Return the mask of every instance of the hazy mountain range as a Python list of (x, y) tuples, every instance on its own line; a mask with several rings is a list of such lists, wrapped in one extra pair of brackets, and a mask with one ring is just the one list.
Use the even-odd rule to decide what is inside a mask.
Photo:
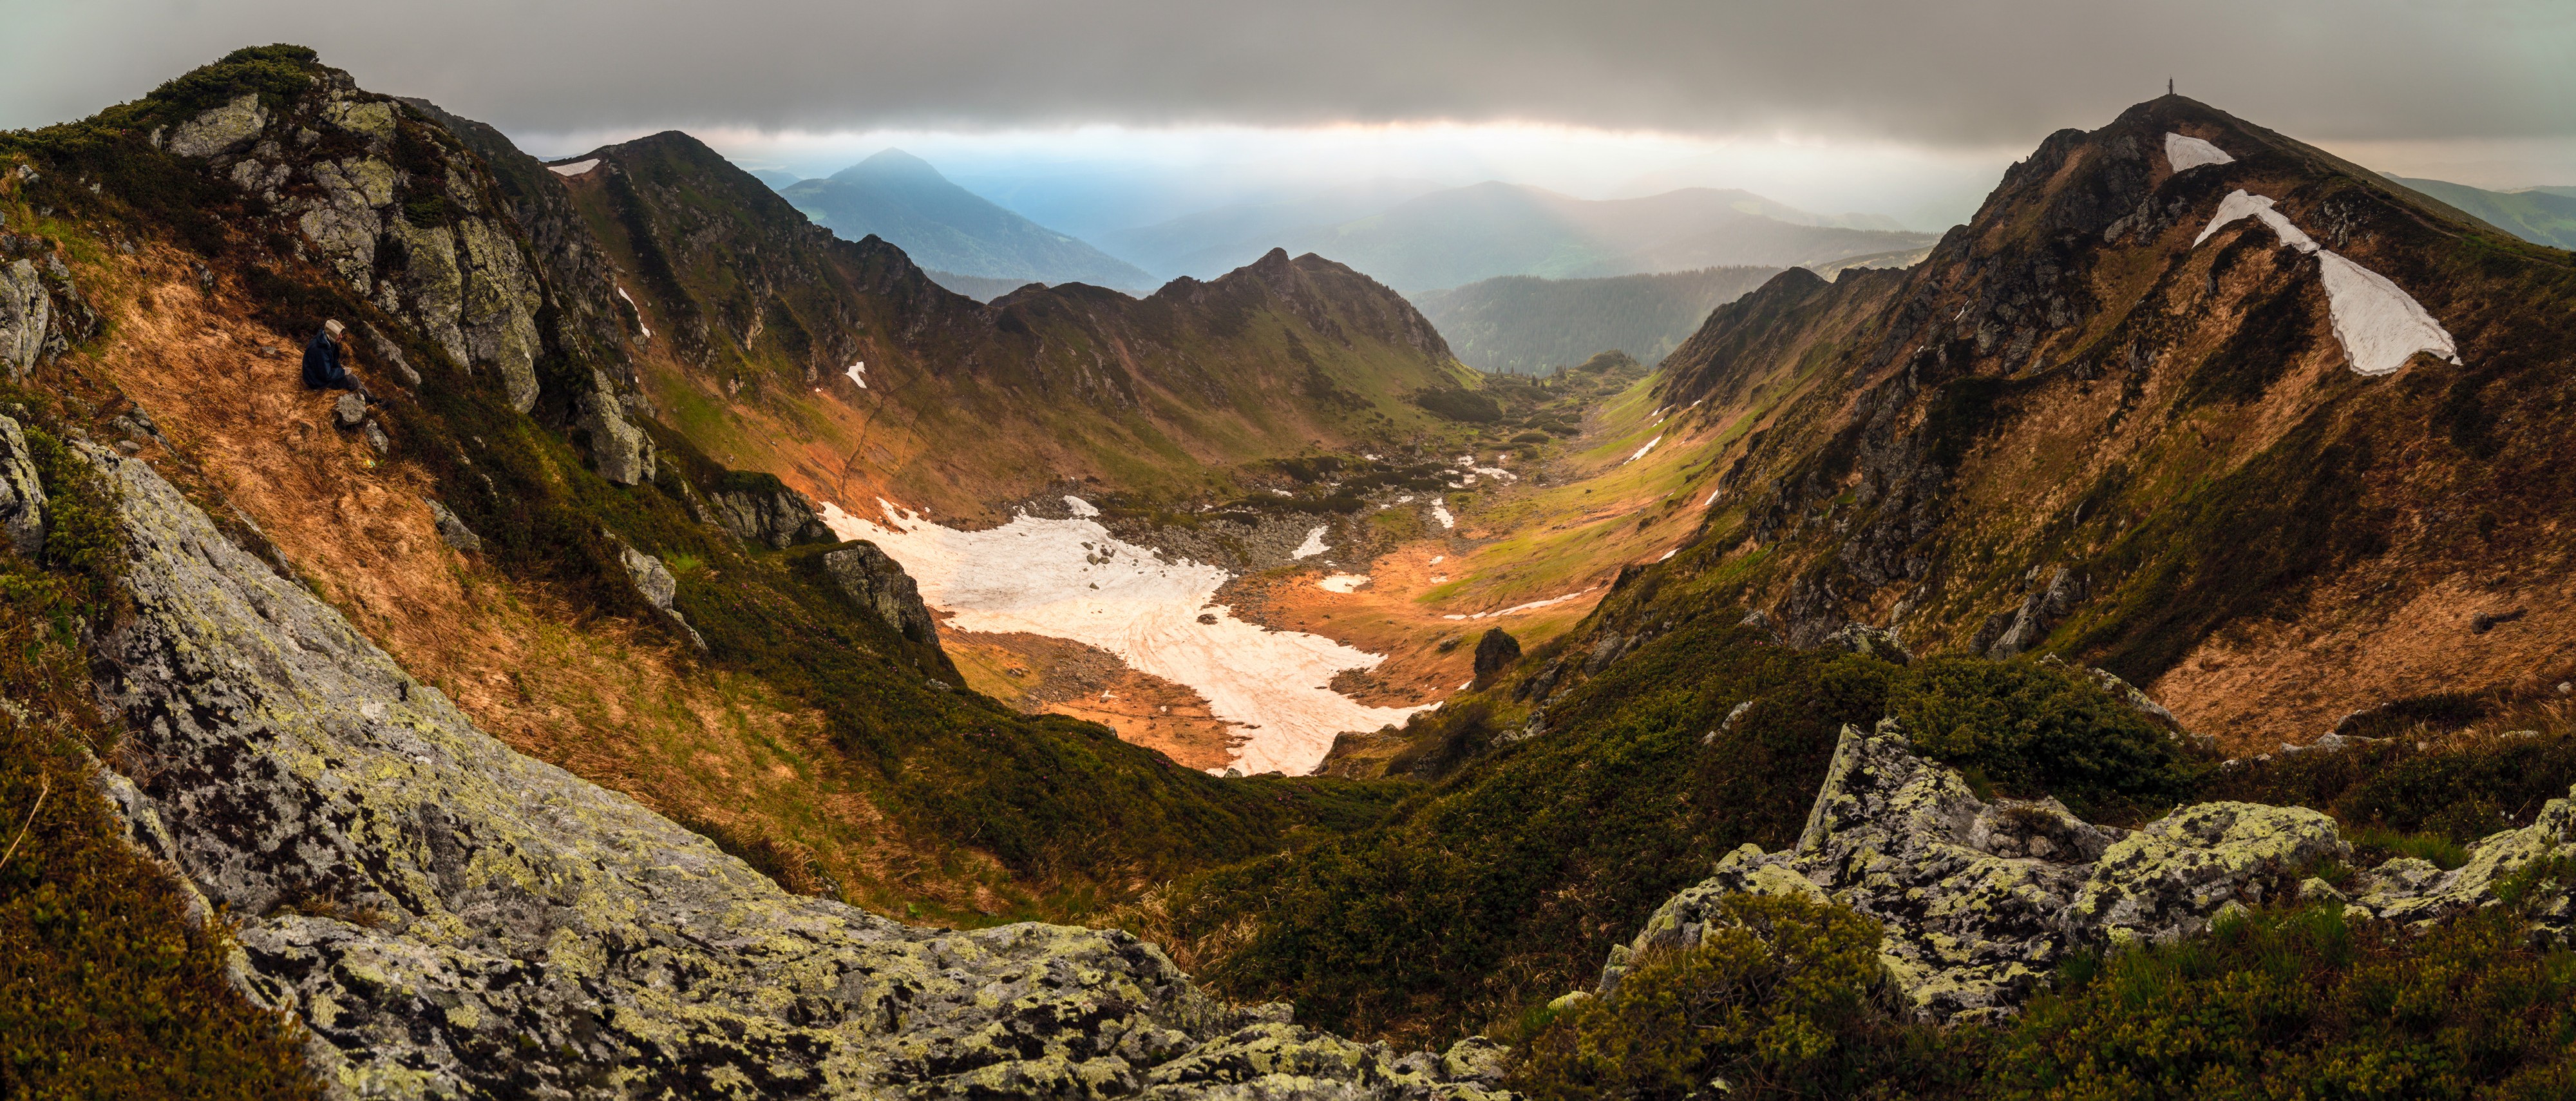
[(1155, 282), (1146, 272), (1071, 236), (1053, 231), (953, 184), (927, 162), (897, 149), (888, 149), (827, 178), (799, 181), (778, 191), (811, 219), (846, 239), (859, 240), (872, 234), (897, 245), (924, 268), (970, 276), (1048, 283), (1079, 282), (1142, 292)]
[(1333, 257), (1408, 293), (1451, 287), (1505, 275), (1582, 278), (1724, 266), (1813, 264), (1930, 246), (1937, 236), (1886, 228), (1891, 222), (1870, 216), (1820, 217), (1741, 190), (1686, 188), (1642, 198), (1589, 201), (1530, 186), (1490, 182), (1420, 194), (1350, 219), (1285, 227), (1286, 205), (1213, 211), (1117, 234), (1110, 247), (1160, 274), (1206, 276), (1246, 263), (1271, 246)]
[(2389, 178), (2529, 241), (2564, 249), (2576, 249), (2576, 187), (2533, 187), (2500, 192), (2435, 180), (2393, 176)]
[(1715, 308), (1743, 296), (1779, 272), (1770, 267), (1718, 267), (1686, 271), (1574, 280), (1552, 280), (1529, 276), (1507, 276), (1413, 296), (1414, 303), (1436, 326), (1462, 361), (1485, 372), (1542, 373), (1553, 367), (1580, 363), (1594, 353), (1616, 349), (1652, 366), (1691, 335)]

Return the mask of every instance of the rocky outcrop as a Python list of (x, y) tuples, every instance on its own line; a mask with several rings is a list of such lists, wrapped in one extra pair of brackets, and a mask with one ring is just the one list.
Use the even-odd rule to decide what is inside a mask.
[(593, 388), (582, 395), (574, 426), (587, 434), (595, 470), (605, 479), (619, 485), (637, 485), (652, 480), (656, 467), (656, 452), (650, 437), (629, 419), (617, 392), (603, 373), (593, 370)]
[(1444, 1055), (1394, 1053), (1291, 1025), (1284, 1005), (1246, 1010), (1210, 1000), (1153, 947), (1123, 933), (1025, 923), (966, 933), (909, 927), (833, 901), (791, 895), (713, 845), (623, 797), (518, 754), (479, 730), (440, 690), (414, 680), (330, 608), (237, 548), (144, 463), (86, 451), (121, 500), (132, 614), (98, 642), (101, 700), (128, 728), (103, 783), (135, 843), (175, 874), (193, 911), (236, 921), (234, 983), (303, 1025), (309, 1062), (331, 1097), (1001, 1097), (1473, 1098), (1491, 1096), (1500, 1069), (1492, 1045), (1469, 1040)]
[(250, 141), (265, 127), (269, 118), (256, 93), (245, 93), (228, 103), (205, 111), (174, 129), (168, 137), (166, 148), (176, 155), (187, 157), (207, 157), (231, 151)]
[(1911, 664), (1913, 657), (1893, 630), (1861, 624), (1847, 624), (1828, 635), (1822, 644), (1828, 648), (1846, 650), (1853, 653), (1876, 658), (1902, 666)]
[(822, 566), (847, 596), (861, 607), (873, 611), (892, 629), (913, 642), (932, 642), (936, 639), (935, 621), (920, 597), (916, 582), (893, 560), (872, 543), (861, 541), (850, 547), (823, 555)]
[(8, 541), (20, 556), (32, 558), (41, 550), (46, 532), (48, 499), (32, 461), (32, 455), (18, 421), (0, 415), (0, 531), (5, 531)]
[(1488, 630), (1479, 640), (1474, 652), (1473, 669), (1474, 683), (1480, 687), (1488, 684), (1521, 656), (1522, 648), (1514, 637), (1500, 628)]
[(1971, 642), (1971, 649), (1980, 651), (1993, 660), (2001, 660), (2021, 654), (2037, 646), (2058, 623), (2067, 617), (2085, 597), (2089, 586), (2085, 578), (2062, 566), (2055, 569), (2047, 586), (2028, 594), (2017, 609), (1990, 617)]
[(728, 485), (708, 490), (704, 495), (701, 520), (715, 525), (742, 540), (782, 550), (793, 546), (836, 542), (840, 539), (821, 520), (810, 500), (772, 479), (762, 479), (759, 484)]
[(24, 258), (0, 264), (0, 370), (5, 370), (11, 381), (23, 380), (45, 350), (51, 319), (49, 298), (34, 264)]
[[(1615, 987), (1635, 952), (1693, 945), (1722, 914), (1717, 901), (1732, 893), (1798, 894), (1848, 907), (1883, 924), (1881, 961), (1916, 1013), (1935, 1021), (1982, 1020), (2015, 1012), (2068, 951), (2195, 936), (2231, 909), (2331, 892), (2310, 870), (2353, 857), (2331, 818), (2310, 809), (2227, 802), (2192, 805), (2132, 832), (2081, 822), (2055, 801), (1980, 801), (1956, 770), (1918, 757), (1891, 719), (1870, 732), (1847, 726), (1804, 832), (1794, 849), (1769, 853), (1749, 844), (1723, 857), (1710, 878), (1667, 900), (1630, 944), (1614, 949), (1602, 975), (1603, 993)], [(2576, 792), (2551, 802), (2532, 826), (2482, 840), (2462, 869), (2445, 873), (2420, 860), (2396, 859), (2355, 878), (2352, 915), (2418, 923), (2496, 901), (2496, 885), (2533, 860), (2576, 855)], [(2562, 895), (2526, 903), (2542, 936), (2569, 936), (2570, 902)]]
[[(413, 118), (397, 102), (357, 90), (344, 73), (324, 69), (311, 90), (272, 115), (253, 95), (204, 113), (173, 131), (166, 148), (179, 155), (206, 159), (210, 170), (266, 203), (327, 269), (388, 312), (409, 318), (459, 365), (489, 365), (515, 410), (533, 409), (539, 391), (534, 366), (544, 351), (535, 320), (545, 307), (545, 290), (477, 161), (441, 129)], [(417, 371), (379, 338), (379, 352), (408, 384), (418, 385)]]
[(640, 551), (621, 540), (616, 540), (621, 560), (638, 592), (646, 602), (668, 619), (700, 652), (708, 649), (703, 637), (687, 622), (685, 616), (672, 605), (677, 593), (676, 578), (659, 558)]

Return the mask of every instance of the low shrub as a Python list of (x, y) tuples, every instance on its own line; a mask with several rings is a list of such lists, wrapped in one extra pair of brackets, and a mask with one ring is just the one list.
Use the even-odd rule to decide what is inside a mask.
[(1834, 1094), (1851, 1085), (1855, 1048), (1868, 1048), (1888, 1016), (1873, 997), (1882, 984), (1879, 924), (1844, 908), (1793, 897), (1736, 895), (1721, 901), (1729, 924), (1710, 930), (1694, 947), (1645, 955), (1631, 965), (1613, 994), (1579, 1002), (1538, 1033), (1511, 1084), (1534, 1099), (1681, 1099), (1711, 1090), (1731, 1096)]
[(2521, 917), (2503, 906), (2469, 913), (2422, 936), (2383, 922), (2347, 922), (2338, 906), (2257, 913), (2215, 926), (2207, 937), (2071, 963), (2061, 971), (2059, 990), (2036, 1000), (2000, 1042), (1985, 1078), (2002, 1098), (2563, 1098), (2576, 1092), (2570, 1041), (2576, 1041), (2576, 954), (2533, 948)]
[(2192, 797), (2207, 767), (2170, 734), (2073, 669), (2025, 660), (1994, 662), (1966, 656), (1940, 656), (1916, 664), (1896, 683), (1888, 709), (1920, 752), (1957, 767), (1998, 794), (2022, 797), (2053, 795), (2087, 819), (2131, 820), (2153, 817)]

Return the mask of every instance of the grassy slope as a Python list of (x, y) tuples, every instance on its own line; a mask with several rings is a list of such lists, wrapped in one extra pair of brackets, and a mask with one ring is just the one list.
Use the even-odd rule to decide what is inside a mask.
[(2576, 198), (2543, 190), (2498, 192), (2442, 181), (2391, 176), (2396, 182), (2454, 207), (2532, 243), (2563, 249), (2576, 249)]

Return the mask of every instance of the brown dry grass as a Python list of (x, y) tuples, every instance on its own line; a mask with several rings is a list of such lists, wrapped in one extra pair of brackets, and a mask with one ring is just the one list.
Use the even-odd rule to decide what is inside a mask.
[(935, 863), (894, 831), (831, 746), (819, 715), (755, 679), (692, 664), (661, 634), (625, 620), (591, 616), (548, 588), (503, 575), (445, 546), (421, 497), (430, 480), (395, 448), (389, 460), (331, 424), (332, 394), (309, 393), (299, 383), (296, 339), (265, 330), (223, 287), (204, 295), (173, 261), (136, 268), (135, 290), (106, 303), (117, 336), (102, 348), (96, 365), (149, 412), (181, 455), (146, 449), (146, 459), (192, 467), (204, 483), (253, 519), (305, 582), (415, 675), (449, 693), (479, 725), (520, 751), (626, 794), (737, 849), (756, 850), (788, 886), (887, 908), (914, 901), (943, 916), (970, 920), (1007, 906), (991, 889), (1002, 873), (972, 857)]

